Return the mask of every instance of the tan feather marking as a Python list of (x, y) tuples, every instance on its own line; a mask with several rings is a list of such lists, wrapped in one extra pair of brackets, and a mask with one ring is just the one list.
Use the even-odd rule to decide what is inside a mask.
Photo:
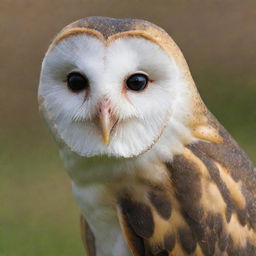
[[(156, 214), (156, 212), (154, 212), (153, 215), (154, 216), (155, 228), (153, 236), (149, 239), (149, 243), (150, 247), (154, 247), (154, 245), (159, 244), (163, 247), (164, 241), (164, 235), (169, 233), (171, 229), (170, 228), (170, 223), (167, 221), (163, 219)], [(174, 232), (172, 231), (171, 231), (172, 233)]]
[(46, 54), (48, 54), (54, 46), (63, 40), (71, 36), (73, 36), (83, 34), (87, 34), (93, 36), (97, 38), (104, 43), (105, 43), (105, 40), (102, 34), (99, 32), (95, 30), (86, 28), (72, 28), (70, 29), (69, 29), (62, 31), (56, 36), (51, 44), (48, 49)]
[(72, 28), (68, 30), (67, 30), (62, 33), (61, 33), (54, 39), (53, 44), (57, 44), (58, 43), (64, 39), (71, 36), (76, 35), (83, 34), (87, 34), (96, 37), (100, 40), (104, 42), (105, 40), (102, 34), (99, 32), (95, 30), (87, 28)]
[(216, 184), (212, 182), (211, 181), (207, 168), (201, 160), (196, 156), (190, 150), (186, 148), (184, 151), (184, 157), (191, 161), (195, 163), (198, 168), (197, 169), (200, 173), (202, 176), (201, 182), (202, 186), (202, 196), (200, 200), (200, 204), (203, 205), (204, 209), (213, 213), (220, 213), (224, 214), (226, 209), (226, 204)]
[(179, 228), (186, 227), (187, 225), (180, 213), (176, 208), (172, 213), (171, 219), (170, 220), (166, 220), (159, 216), (155, 209), (152, 208), (153, 216), (155, 225), (155, 229), (153, 235), (150, 239), (150, 242), (153, 244), (160, 243), (162, 244), (164, 240), (164, 236), (169, 233), (176, 233)]
[(242, 209), (244, 209), (246, 205), (246, 202), (244, 197), (241, 191), (241, 182), (235, 182), (232, 178), (228, 170), (219, 164), (220, 163), (215, 162), (215, 163), (219, 170), (221, 178), (224, 182), (226, 185), (237, 208)]
[(202, 140), (206, 140), (206, 141), (215, 143), (220, 144), (218, 143), (223, 143), (223, 139), (220, 135), (218, 131), (214, 128), (206, 124), (207, 125), (202, 125), (196, 126), (192, 132), (193, 135), (197, 138)]
[(204, 255), (201, 248), (199, 244), (198, 243), (194, 254), (196, 256), (204, 256)]
[(184, 151), (184, 157), (190, 161), (191, 161), (198, 167), (197, 169), (203, 177), (210, 178), (209, 174), (206, 167), (203, 163), (192, 151), (187, 148), (185, 148)]
[(239, 221), (236, 214), (232, 214), (230, 222), (227, 226), (228, 233), (229, 233), (233, 241), (234, 247), (246, 247), (247, 243), (247, 240), (250, 239), (253, 245), (254, 244), (255, 246), (256, 242), (256, 233), (252, 230), (254, 229), (249, 229), (248, 226), (242, 226)]
[(137, 178), (143, 183), (148, 185), (152, 185), (153, 187), (158, 186), (164, 187), (166, 189), (171, 189), (171, 185), (169, 182), (169, 178), (167, 169), (165, 164), (161, 162), (152, 162), (154, 163), (150, 163), (150, 165), (144, 165), (137, 169), (136, 174)]
[(206, 210), (213, 213), (220, 213), (224, 215), (225, 213), (226, 208), (226, 204), (216, 184), (212, 182), (206, 182), (204, 181), (202, 185), (203, 186), (203, 190), (202, 197), (200, 201), (204, 208)]
[(172, 214), (169, 220), (166, 220), (161, 217), (153, 207), (152, 206), (152, 211), (155, 225), (155, 229), (153, 235), (149, 240), (149, 244), (152, 248), (156, 245), (160, 245), (160, 247), (164, 248), (164, 243), (166, 236), (172, 234), (175, 240), (174, 248), (172, 250), (170, 255), (175, 255), (184, 256), (188, 255), (184, 250), (181, 245), (181, 241), (182, 237), (179, 236), (179, 231), (184, 229), (185, 230), (190, 230), (190, 228), (184, 219), (184, 218), (181, 213), (181, 209), (180, 208), (179, 203), (176, 198), (172, 195), (170, 195), (173, 208)]
[(115, 34), (109, 37), (107, 41), (107, 46), (111, 44), (111, 43), (117, 39), (125, 37), (141, 37), (156, 44), (158, 44), (162, 49), (161, 45), (159, 45), (158, 41), (148, 33), (144, 31), (134, 30), (132, 31), (123, 32), (116, 34)]
[(171, 256), (187, 256), (189, 255), (185, 252), (184, 251), (181, 246), (180, 242), (177, 242), (175, 245), (174, 249), (173, 250), (170, 255)]

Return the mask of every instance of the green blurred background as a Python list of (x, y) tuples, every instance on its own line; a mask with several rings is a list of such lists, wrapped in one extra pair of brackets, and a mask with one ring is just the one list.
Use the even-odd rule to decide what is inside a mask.
[(0, 30), (1, 34), (0, 45), (1, 54), (0, 75), (0, 229), (0, 256), (41, 256), (84, 255), (82, 245), (80, 241), (78, 219), (79, 211), (73, 199), (68, 178), (59, 159), (57, 147), (38, 113), (37, 104), (37, 88), (41, 61), (50, 41), (63, 26), (82, 17), (96, 15), (116, 17), (134, 17), (148, 20), (161, 26), (171, 35), (181, 48), (189, 64), (194, 78), (204, 100), (210, 109), (231, 133), (256, 164), (256, 111), (255, 106), (256, 84), (256, 1), (242, 0), (161, 0), (157, 1), (133, 0), (97, 0), (93, 1), (71, 0), (46, 0), (42, 1), (26, 0), (17, 1), (0, 0)]

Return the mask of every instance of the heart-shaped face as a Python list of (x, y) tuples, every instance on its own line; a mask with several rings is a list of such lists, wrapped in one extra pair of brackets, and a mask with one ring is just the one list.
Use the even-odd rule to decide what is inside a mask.
[(174, 57), (169, 53), (155, 40), (150, 38), (150, 34), (122, 32), (105, 39), (99, 32), (94, 32), (90, 29), (72, 29), (57, 38), (51, 46), (44, 59), (41, 72), (39, 96), (42, 101), (41, 106), (47, 120), (57, 138), (73, 151), (82, 156), (90, 156), (105, 155), (119, 157), (130, 157), (139, 155), (148, 150), (156, 143), (169, 123), (171, 118), (176, 118), (175, 114), (187, 106), (186, 91), (188, 87), (182, 71)]

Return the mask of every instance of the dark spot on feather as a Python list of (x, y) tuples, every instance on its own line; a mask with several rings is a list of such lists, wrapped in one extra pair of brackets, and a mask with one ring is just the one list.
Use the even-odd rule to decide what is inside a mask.
[(240, 210), (237, 210), (238, 219), (241, 225), (244, 226), (246, 225), (247, 221), (247, 211), (244, 209)]
[(209, 228), (212, 229), (214, 228), (215, 219), (215, 215), (212, 213), (208, 213), (206, 220), (207, 223)]
[(201, 195), (201, 191), (200, 176), (198, 172), (195, 170), (197, 170), (197, 166), (191, 161), (185, 158), (181, 155), (176, 155), (172, 163), (167, 163), (167, 168), (168, 168), (170, 172), (170, 176), (174, 183), (175, 188), (178, 190), (178, 194), (181, 194), (181, 196), (186, 196), (186, 198), (182, 198), (187, 200), (189, 199), (192, 201), (196, 201), (200, 199)]
[(247, 245), (246, 249), (247, 251), (247, 255), (252, 255), (252, 256), (256, 255), (256, 245), (253, 245), (251, 241), (247, 241)]
[(215, 250), (215, 246), (217, 242), (217, 240), (218, 242), (223, 231), (223, 219), (221, 215), (222, 214), (216, 214), (208, 213), (208, 216), (206, 222), (206, 226), (208, 227), (204, 227), (203, 235), (199, 241), (200, 244), (205, 255), (214, 255)]
[(215, 215), (214, 216), (214, 226), (213, 228), (217, 234), (220, 234), (223, 230), (223, 219), (221, 214), (217, 214)]
[(186, 228), (181, 228), (179, 231), (179, 236), (182, 247), (188, 254), (189, 252), (189, 254), (194, 252), (196, 248), (196, 244), (197, 244), (195, 237), (192, 233), (190, 229)]
[(158, 243), (154, 244), (149, 244), (146, 240), (145, 242), (145, 246), (147, 247), (146, 249), (147, 253), (152, 253), (152, 255), (155, 255), (161, 252), (163, 249), (162, 245)]
[(156, 191), (152, 191), (149, 193), (149, 197), (151, 202), (161, 217), (162, 217), (167, 220), (170, 218), (172, 209), (171, 204), (170, 198), (166, 193), (166, 192), (158, 190), (159, 191), (154, 190)]
[(234, 204), (229, 191), (226, 185), (223, 181), (220, 176), (219, 170), (212, 160), (213, 159), (208, 158), (205, 154), (201, 152), (197, 149), (196, 145), (193, 144), (188, 146), (188, 147), (204, 164), (206, 166), (209, 173), (212, 179), (213, 179), (217, 186), (224, 200), (227, 205), (228, 212), (227, 213), (227, 219), (229, 219), (230, 214), (230, 210), (232, 214), (232, 209), (234, 209)]
[(246, 249), (239, 247), (229, 247), (227, 250), (228, 255), (231, 256), (253, 256), (255, 255), (251, 255), (247, 254)]
[(169, 171), (170, 178), (172, 179), (173, 185), (175, 189), (177, 198), (180, 202), (184, 211), (195, 219), (200, 220), (203, 214), (203, 210), (199, 204), (202, 192), (201, 189), (200, 173), (197, 170), (197, 166), (191, 161), (190, 161), (181, 155), (174, 156), (173, 163), (167, 163), (166, 165)]
[(247, 214), (246, 216), (248, 221), (252, 227), (256, 228), (256, 191), (255, 194), (250, 193), (250, 192), (246, 187), (244, 183), (242, 186), (242, 192), (245, 198), (246, 202), (246, 206)]
[(229, 223), (231, 219), (232, 213), (232, 208), (228, 207), (227, 206), (225, 214), (227, 223)]
[(204, 235), (204, 229), (205, 231), (207, 227), (205, 219), (201, 219), (201, 221), (199, 222), (196, 220), (192, 218), (185, 212), (183, 212), (183, 215), (186, 221), (190, 227), (196, 235), (198, 239), (199, 242), (203, 237)]
[(91, 16), (93, 17), (89, 17), (82, 19), (81, 19), (75, 24), (79, 27), (85, 27), (99, 31), (105, 38), (106, 39), (110, 36), (114, 34), (131, 30), (133, 26), (133, 19), (117, 19), (105, 17), (96, 17)]
[(190, 216), (185, 213), (183, 215), (185, 219), (189, 225), (194, 234), (194, 236), (197, 240), (204, 254), (204, 256), (210, 256), (214, 255), (215, 247), (219, 234), (222, 228), (222, 223), (220, 218), (219, 215), (214, 216), (210, 218), (213, 226), (213, 230), (210, 230), (207, 221), (203, 218), (199, 221), (193, 220)]
[(215, 249), (215, 245), (217, 241), (217, 237), (215, 232), (213, 231), (208, 230), (205, 237), (206, 237), (207, 249), (207, 254), (210, 255), (214, 255)]
[(123, 217), (125, 225), (126, 231), (128, 231), (128, 237), (129, 241), (133, 247), (133, 248), (138, 254), (139, 255), (144, 256), (145, 254), (144, 242), (142, 238), (137, 235), (132, 228), (128, 221), (128, 219), (126, 215), (121, 216)]
[(198, 204), (197, 203), (196, 201), (195, 204), (193, 208), (191, 208), (191, 209), (188, 214), (189, 214), (190, 217), (198, 221), (200, 221), (200, 219), (202, 219), (204, 214), (204, 210), (203, 207)]
[(155, 255), (157, 256), (168, 256), (170, 254), (168, 252), (164, 250), (165, 251), (163, 251), (159, 253)]
[(165, 235), (164, 242), (164, 248), (169, 252), (170, 252), (174, 249), (175, 245), (175, 236), (174, 234), (170, 234), (166, 236)]
[(154, 223), (152, 213), (150, 207), (143, 203), (137, 202), (127, 197), (123, 197), (123, 198), (118, 200), (121, 209), (123, 214), (127, 217), (128, 222), (136, 233), (138, 235), (144, 238), (149, 238), (153, 235), (154, 229)]
[(229, 240), (229, 236), (226, 231), (223, 230), (219, 236), (219, 239), (218, 243), (219, 247), (222, 252), (225, 251), (228, 245)]
[(228, 255), (231, 256), (255, 256), (256, 251), (255, 250), (252, 254), (252, 249), (251, 245), (247, 242), (247, 245), (245, 247), (241, 247), (238, 243), (238, 245), (234, 245), (234, 243), (231, 237), (229, 237), (229, 242), (227, 250)]
[(88, 223), (85, 218), (81, 215), (80, 221), (81, 229), (81, 235), (86, 251), (88, 255), (89, 256), (96, 256), (96, 252), (95, 239), (94, 235)]

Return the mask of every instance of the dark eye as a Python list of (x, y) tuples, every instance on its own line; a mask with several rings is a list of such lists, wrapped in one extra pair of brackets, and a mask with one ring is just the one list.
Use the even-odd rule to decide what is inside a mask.
[(146, 75), (142, 74), (135, 74), (131, 76), (126, 80), (126, 85), (128, 89), (135, 91), (140, 91), (144, 90), (147, 86), (148, 82), (148, 77)]
[(67, 78), (67, 84), (69, 89), (74, 92), (79, 92), (83, 90), (88, 88), (89, 86), (89, 82), (87, 78), (81, 74), (76, 72), (73, 72), (69, 74)]

